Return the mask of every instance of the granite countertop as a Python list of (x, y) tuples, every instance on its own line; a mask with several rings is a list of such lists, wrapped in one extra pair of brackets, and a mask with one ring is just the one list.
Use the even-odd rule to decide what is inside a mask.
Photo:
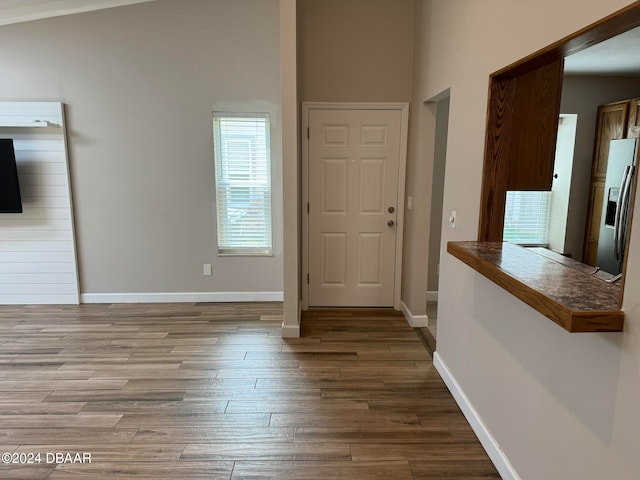
[[(576, 270), (604, 281), (608, 281), (613, 279), (614, 275), (586, 264), (580, 262), (569, 257), (564, 256), (558, 253), (542, 247), (526, 247), (526, 249), (533, 252), (551, 259)], [(620, 282), (610, 284), (617, 288), (619, 293), (620, 287)]]
[(624, 315), (620, 308), (620, 286), (606, 282), (607, 274), (594, 275), (595, 268), (548, 251), (539, 251), (504, 242), (449, 242), (447, 250), (453, 255), (569, 331), (621, 331)]

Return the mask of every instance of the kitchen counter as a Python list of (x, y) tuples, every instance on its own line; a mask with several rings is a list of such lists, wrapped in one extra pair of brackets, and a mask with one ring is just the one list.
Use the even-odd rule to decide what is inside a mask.
[(594, 275), (594, 268), (546, 250), (529, 249), (506, 242), (449, 242), (446, 249), (449, 253), (535, 309), (565, 329), (570, 332), (584, 332), (623, 331), (624, 312), (620, 310), (620, 285), (608, 283), (602, 274)]

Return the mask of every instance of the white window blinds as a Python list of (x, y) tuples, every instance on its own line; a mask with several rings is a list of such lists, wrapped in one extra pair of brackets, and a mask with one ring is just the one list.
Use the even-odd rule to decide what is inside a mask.
[(213, 120), (218, 240), (218, 254), (259, 255), (272, 255), (271, 205), (270, 140), (269, 115), (260, 113), (234, 113), (214, 112)]
[(548, 245), (549, 218), (551, 191), (507, 191), (503, 236), (503, 240), (518, 244), (533, 245)]

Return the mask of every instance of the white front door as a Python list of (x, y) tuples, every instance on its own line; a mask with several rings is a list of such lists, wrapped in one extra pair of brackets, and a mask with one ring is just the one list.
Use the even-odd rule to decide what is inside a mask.
[(399, 202), (398, 188), (401, 142), (402, 111), (398, 109), (309, 109), (308, 171), (308, 196), (309, 200), (308, 233), (308, 305), (313, 306), (392, 307), (394, 303), (397, 227)]

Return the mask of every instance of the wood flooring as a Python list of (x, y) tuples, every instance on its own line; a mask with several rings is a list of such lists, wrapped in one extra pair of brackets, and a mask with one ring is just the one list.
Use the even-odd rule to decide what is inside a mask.
[[(40, 453), (39, 464), (0, 463), (0, 479), (184, 479), (381, 479), (388, 480), (421, 479), (475, 480), (500, 478), (432, 364), (431, 358), (417, 334), (397, 312), (385, 310), (307, 312), (300, 339), (281, 339), (282, 306), (276, 303), (252, 304), (180, 304), (52, 306), (0, 306), (0, 455), (20, 463)], [(62, 463), (45, 454), (91, 453), (91, 463)]]

